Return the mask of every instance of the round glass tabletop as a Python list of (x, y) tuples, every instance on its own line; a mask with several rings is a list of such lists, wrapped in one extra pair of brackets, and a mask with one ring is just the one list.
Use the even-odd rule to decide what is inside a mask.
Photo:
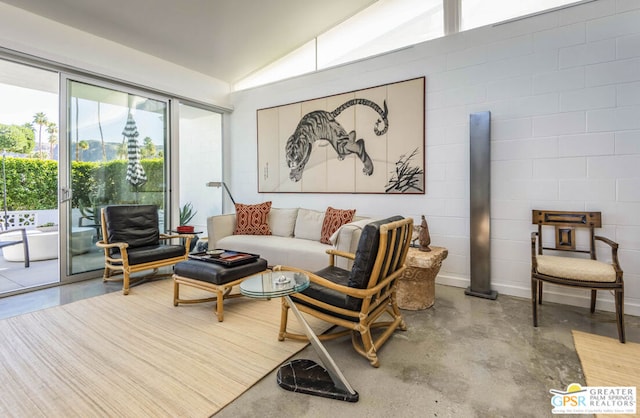
[(271, 298), (284, 296), (304, 290), (309, 286), (309, 279), (307, 275), (303, 273), (287, 271), (274, 271), (276, 272), (267, 271), (253, 276), (243, 281), (240, 285), (240, 290), (243, 295), (254, 298)]

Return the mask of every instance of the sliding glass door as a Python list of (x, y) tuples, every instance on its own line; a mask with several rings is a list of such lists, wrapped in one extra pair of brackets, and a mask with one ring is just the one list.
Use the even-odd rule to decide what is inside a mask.
[(79, 80), (75, 77), (64, 79), (63, 84), (65, 90), (64, 140), (61, 146), (61, 190), (60, 207), (64, 215), (63, 224), (67, 239), (61, 252), (62, 265), (67, 268), (62, 274), (62, 282), (98, 275), (104, 266), (103, 252), (95, 246), (95, 241), (102, 238), (100, 210), (107, 205), (120, 204), (153, 204), (158, 206), (162, 232), (168, 224), (169, 200), (167, 174), (169, 107), (168, 100), (104, 84), (99, 85), (94, 81)]
[(179, 224), (178, 208), (190, 203), (196, 215), (188, 222), (206, 237), (206, 217), (221, 213), (222, 189), (207, 187), (207, 183), (220, 181), (222, 173), (222, 114), (204, 104), (185, 102), (118, 83), (53, 68), (17, 58), (0, 55), (0, 160), (2, 164), (0, 174), (0, 241), (13, 241), (20, 231), (8, 231), (23, 227), (27, 229), (30, 266), (26, 266), (22, 244), (0, 247), (0, 296), (101, 276), (104, 266), (104, 254), (95, 244), (102, 236), (99, 210), (109, 204), (155, 204), (158, 208), (162, 231)]
[[(14, 294), (34, 287), (50, 285), (59, 282), (58, 235), (58, 201), (56, 192), (58, 188), (58, 100), (59, 74), (54, 71), (45, 70), (21, 63), (0, 59), (0, 157), (1, 161), (0, 182), (0, 245), (0, 294)], [(25, 262), (24, 245), (22, 241), (20, 228), (25, 228), (28, 234), (29, 268)], [(19, 242), (10, 245), (6, 242)]]

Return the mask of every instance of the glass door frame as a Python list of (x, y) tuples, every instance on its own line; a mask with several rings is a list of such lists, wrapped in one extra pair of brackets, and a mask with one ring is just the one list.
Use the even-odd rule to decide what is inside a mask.
[(172, 152), (177, 139), (174, 135), (174, 120), (172, 98), (142, 89), (138, 89), (129, 85), (92, 77), (61, 71), (60, 76), (59, 99), (59, 164), (58, 194), (59, 228), (60, 232), (59, 236), (60, 284), (70, 283), (103, 276), (103, 269), (72, 274), (69, 256), (71, 240), (68, 234), (72, 227), (71, 206), (72, 199), (71, 168), (72, 157), (71, 153), (70, 126), (70, 83), (77, 82), (152, 99), (164, 103), (166, 107), (166, 121), (164, 159), (164, 174), (166, 190), (164, 198), (165, 220), (167, 230), (173, 223), (173, 202), (177, 200), (173, 195), (177, 167), (174, 167)]
[[(0, 59), (56, 73), (59, 77), (58, 102), (59, 153), (58, 206), (58, 222), (60, 231), (68, 231), (71, 226), (67, 202), (61, 202), (62, 187), (70, 188), (70, 171), (66, 168), (63, 173), (60, 168), (69, 165), (72, 156), (68, 154), (68, 110), (67, 106), (68, 80), (73, 80), (142, 96), (170, 103), (167, 107), (167, 133), (168, 139), (165, 151), (166, 158), (165, 168), (166, 188), (165, 216), (167, 227), (177, 225), (178, 215), (180, 180), (179, 179), (180, 168), (179, 155), (179, 105), (183, 104), (222, 114), (222, 143), (221, 152), (224, 156), (225, 140), (228, 136), (228, 116), (234, 108), (192, 99), (175, 93), (169, 93), (136, 83), (86, 71), (80, 68), (70, 66), (44, 58), (26, 54), (0, 47)], [(60, 233), (58, 242), (59, 252), (57, 281), (25, 288), (8, 294), (17, 294), (85, 280), (102, 276), (102, 269), (84, 273), (69, 275), (68, 242), (66, 234)], [(224, 158), (221, 158), (224, 178)], [(214, 191), (207, 189), (206, 194)]]

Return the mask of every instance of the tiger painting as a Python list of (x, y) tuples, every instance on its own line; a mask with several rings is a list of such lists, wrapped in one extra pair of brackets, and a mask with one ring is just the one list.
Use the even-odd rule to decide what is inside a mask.
[(356, 154), (363, 164), (363, 173), (370, 176), (374, 170), (373, 163), (365, 148), (364, 139), (356, 139), (356, 132), (352, 131), (348, 133), (335, 118), (344, 110), (355, 105), (363, 105), (371, 108), (378, 113), (380, 117), (374, 127), (374, 133), (378, 136), (384, 135), (388, 130), (389, 125), (388, 118), (388, 112), (386, 100), (383, 104), (383, 109), (374, 102), (366, 99), (353, 99), (346, 102), (331, 112), (319, 110), (310, 112), (302, 117), (293, 134), (288, 138), (285, 151), (287, 164), (291, 171), (289, 177), (294, 182), (300, 181), (304, 169), (310, 157), (314, 141), (327, 141), (336, 151), (338, 159), (342, 160), (350, 154)]

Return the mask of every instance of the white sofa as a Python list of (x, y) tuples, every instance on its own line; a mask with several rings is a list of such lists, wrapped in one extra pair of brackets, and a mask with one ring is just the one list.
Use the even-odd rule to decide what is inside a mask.
[[(267, 221), (273, 235), (233, 235), (236, 227), (236, 214), (217, 215), (208, 218), (207, 223), (209, 249), (217, 248), (242, 251), (258, 254), (271, 265), (288, 265), (298, 267), (310, 271), (316, 271), (328, 266), (329, 257), (325, 251), (333, 248), (338, 250), (352, 253), (356, 251), (362, 228), (367, 223), (375, 220), (356, 216), (353, 222), (343, 225), (332, 236), (330, 240), (333, 245), (321, 243), (320, 238), (325, 212), (301, 208), (271, 208)], [(350, 263), (341, 256), (337, 261), (336, 266), (350, 269)]]

